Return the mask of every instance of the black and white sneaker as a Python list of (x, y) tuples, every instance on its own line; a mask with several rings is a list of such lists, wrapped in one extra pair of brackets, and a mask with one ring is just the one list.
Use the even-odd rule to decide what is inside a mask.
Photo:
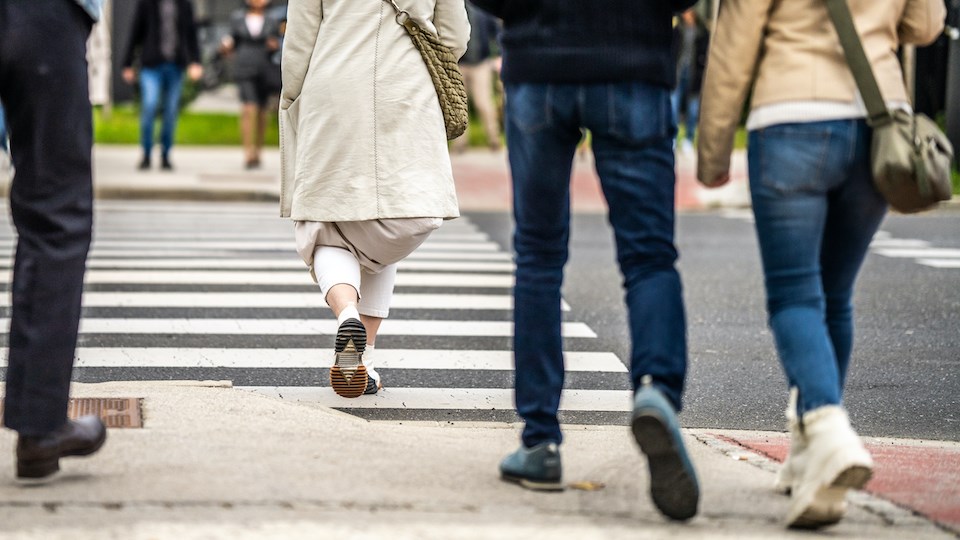
[(361, 321), (355, 318), (349, 318), (339, 326), (335, 344), (335, 363), (330, 370), (330, 380), (331, 386), (338, 395), (348, 398), (356, 398), (365, 393), (368, 387), (368, 373), (362, 362), (362, 356), (366, 346), (366, 331)]
[(368, 376), (368, 382), (363, 395), (373, 395), (377, 394), (379, 390), (383, 388), (383, 386), (379, 375), (373, 367), (369, 366), (367, 370)]

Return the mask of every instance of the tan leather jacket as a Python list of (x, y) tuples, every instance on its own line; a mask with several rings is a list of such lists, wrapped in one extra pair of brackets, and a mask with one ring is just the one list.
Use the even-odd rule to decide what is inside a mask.
[[(837, 35), (830, 20), (823, 0), (723, 0), (709, 54), (703, 87), (699, 126), (698, 179), (709, 186), (728, 171), (735, 133), (748, 92), (753, 89), (751, 107), (789, 101), (821, 100), (855, 102), (857, 93), (856, 84), (844, 58)], [(901, 43), (928, 44), (942, 32), (946, 12), (943, 0), (847, 0), (855, 23), (885, 101), (908, 101), (896, 50)]]

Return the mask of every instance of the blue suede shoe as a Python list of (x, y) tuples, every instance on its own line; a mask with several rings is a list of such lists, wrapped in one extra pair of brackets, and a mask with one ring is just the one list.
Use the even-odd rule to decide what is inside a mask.
[(545, 442), (530, 448), (522, 446), (503, 460), (500, 465), (501, 479), (505, 481), (514, 482), (528, 489), (543, 491), (563, 491), (561, 460), (558, 445), (552, 442)]
[(636, 394), (631, 426), (633, 434), (643, 453), (647, 456), (650, 470), (651, 494), (654, 504), (666, 516), (675, 520), (688, 520), (697, 513), (699, 497), (699, 487), (694, 469), (683, 444), (676, 415), (672, 406), (661, 391), (652, 386), (650, 378), (646, 376), (643, 384)]

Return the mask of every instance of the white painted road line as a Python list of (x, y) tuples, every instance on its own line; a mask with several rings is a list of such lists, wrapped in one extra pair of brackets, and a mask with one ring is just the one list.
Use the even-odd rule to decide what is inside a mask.
[(875, 237), (869, 246), (873, 249), (890, 248), (926, 248), (930, 247), (930, 243), (926, 241), (914, 239), (882, 238)]
[[(84, 318), (80, 324), (80, 332), (86, 334), (172, 334), (271, 335), (335, 335), (338, 321), (330, 319), (317, 320), (299, 319), (201, 319), (179, 318), (175, 319), (103, 318)], [(387, 319), (377, 335), (413, 336), (504, 337), (512, 336), (513, 323), (509, 321), (457, 321), (435, 320), (403, 320)], [(562, 336), (569, 338), (597, 338), (596, 334), (586, 324), (578, 322), (564, 322), (561, 327)], [(4, 318), (0, 320), (0, 329), (9, 328), (9, 319)]]
[[(88, 260), (105, 259), (115, 260), (121, 258), (152, 258), (165, 259), (171, 257), (179, 257), (183, 260), (190, 260), (196, 258), (217, 258), (230, 259), (238, 257), (235, 251), (217, 250), (185, 250), (160, 248), (154, 249), (128, 249), (117, 251), (99, 251), (94, 248), (91, 252)], [(512, 261), (513, 257), (511, 253), (501, 252), (430, 251), (421, 252), (415, 251), (404, 261), (419, 260), (442, 261)], [(286, 254), (279, 256), (288, 257), (297, 257), (292, 250), (285, 250)], [(267, 258), (276, 257), (276, 253), (263, 253)], [(12, 247), (7, 251), (12, 255), (13, 251)], [(3, 249), (0, 249), (0, 254), (4, 253)], [(249, 256), (249, 252), (244, 255)]]
[[(85, 307), (159, 308), (326, 308), (318, 289), (317, 293), (221, 292), (106, 292), (92, 291), (84, 293), (83, 302)], [(392, 298), (391, 307), (397, 309), (418, 309), (511, 310), (513, 304), (511, 295), (428, 294), (411, 294), (397, 293)], [(561, 310), (570, 311), (569, 305), (562, 301)]]
[[(292, 231), (280, 232), (264, 232), (260, 230), (245, 231), (223, 230), (200, 231), (193, 229), (176, 231), (166, 230), (161, 231), (155, 230), (111, 230), (104, 232), (94, 232), (94, 243), (116, 241), (137, 241), (141, 243), (151, 243), (157, 240), (208, 241), (248, 241), (252, 240), (263, 241), (285, 242), (289, 246), (294, 247), (294, 236)], [(463, 230), (447, 232), (442, 228), (432, 233), (427, 242), (486, 242), (491, 239), (486, 233)], [(8, 236), (0, 235), (0, 239), (8, 239)]]
[[(118, 252), (122, 253), (129, 249), (142, 249), (146, 247), (151, 247), (165, 249), (194, 249), (201, 254), (209, 250), (258, 251), (295, 251), (295, 245), (292, 240), (279, 242), (263, 241), (228, 241), (206, 240), (149, 240), (137, 241), (117, 240), (93, 241), (92, 249), (101, 252)], [(501, 251), (500, 245), (494, 242), (441, 242), (428, 240), (418, 247), (417, 251), (442, 251), (497, 252)], [(0, 248), (12, 248), (14, 243), (10, 240), (0, 241)]]
[[(76, 367), (93, 368), (153, 367), (158, 368), (243, 368), (308, 369), (329, 367), (333, 360), (332, 349), (236, 349), (214, 348), (78, 348)], [(513, 353), (509, 351), (402, 349), (376, 349), (376, 368), (424, 370), (474, 370), (513, 371)], [(564, 352), (565, 364), (567, 372), (627, 373), (626, 366), (611, 352)], [(0, 367), (6, 367), (6, 350), (0, 353)]]
[(917, 262), (922, 265), (943, 269), (951, 269), (960, 268), (960, 259), (918, 259)]
[[(350, 409), (413, 409), (418, 410), (443, 409), (514, 410), (513, 389), (433, 388), (415, 388), (387, 387), (375, 395), (349, 399), (337, 396), (330, 387), (272, 387), (238, 386), (237, 389), (255, 392), (282, 399), (316, 403), (327, 407)], [(563, 390), (559, 410), (567, 411), (629, 412), (632, 408), (632, 392), (619, 390)]]
[[(92, 270), (86, 273), (85, 282), (89, 284), (147, 284), (151, 285), (164, 284), (192, 285), (314, 285), (307, 271), (291, 272), (195, 271), (155, 270), (132, 270), (126, 271)], [(513, 286), (513, 274), (439, 273), (408, 273), (400, 272), (397, 276), (396, 286), (401, 287), (430, 287), (497, 288), (509, 288)], [(12, 278), (11, 273), (0, 273), (0, 283), (9, 283)]]
[(936, 259), (960, 259), (960, 249), (954, 248), (937, 248), (932, 247), (928, 248), (879, 248), (874, 250), (874, 253), (887, 257), (896, 258), (913, 258)]
[[(269, 258), (247, 259), (210, 258), (192, 259), (137, 259), (115, 258), (93, 258), (88, 261), (88, 269), (128, 269), (151, 270), (176, 269), (269, 270), (299, 270), (306, 271), (306, 266), (302, 260), (295, 258)], [(437, 271), (508, 272), (512, 272), (516, 266), (511, 262), (489, 261), (450, 261), (406, 260), (400, 262), (400, 270)], [(0, 259), (0, 268), (10, 268), (13, 263), (10, 259)]]
[[(208, 250), (265, 251), (295, 251), (295, 244), (292, 239), (288, 241), (241, 241), (219, 240), (190, 240), (182, 239), (160, 240), (151, 239), (149, 240), (110, 240), (94, 241), (92, 245), (93, 249), (103, 252), (110, 251), (123, 251), (129, 249), (142, 249), (146, 247), (173, 249), (195, 249), (201, 252)], [(503, 251), (498, 243), (490, 241), (467, 241), (469, 242), (426, 240), (416, 251), (466, 251), (470, 252)], [(0, 240), (0, 248), (13, 246), (13, 240)]]

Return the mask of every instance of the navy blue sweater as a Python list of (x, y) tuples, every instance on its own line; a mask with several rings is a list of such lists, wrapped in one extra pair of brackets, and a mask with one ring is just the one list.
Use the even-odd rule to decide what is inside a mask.
[(697, 0), (470, 0), (476, 5), (503, 20), (502, 46), (503, 50), (502, 79), (507, 82), (562, 83), (592, 83), (641, 81), (673, 88), (676, 74), (671, 50), (673, 14), (694, 5)]

